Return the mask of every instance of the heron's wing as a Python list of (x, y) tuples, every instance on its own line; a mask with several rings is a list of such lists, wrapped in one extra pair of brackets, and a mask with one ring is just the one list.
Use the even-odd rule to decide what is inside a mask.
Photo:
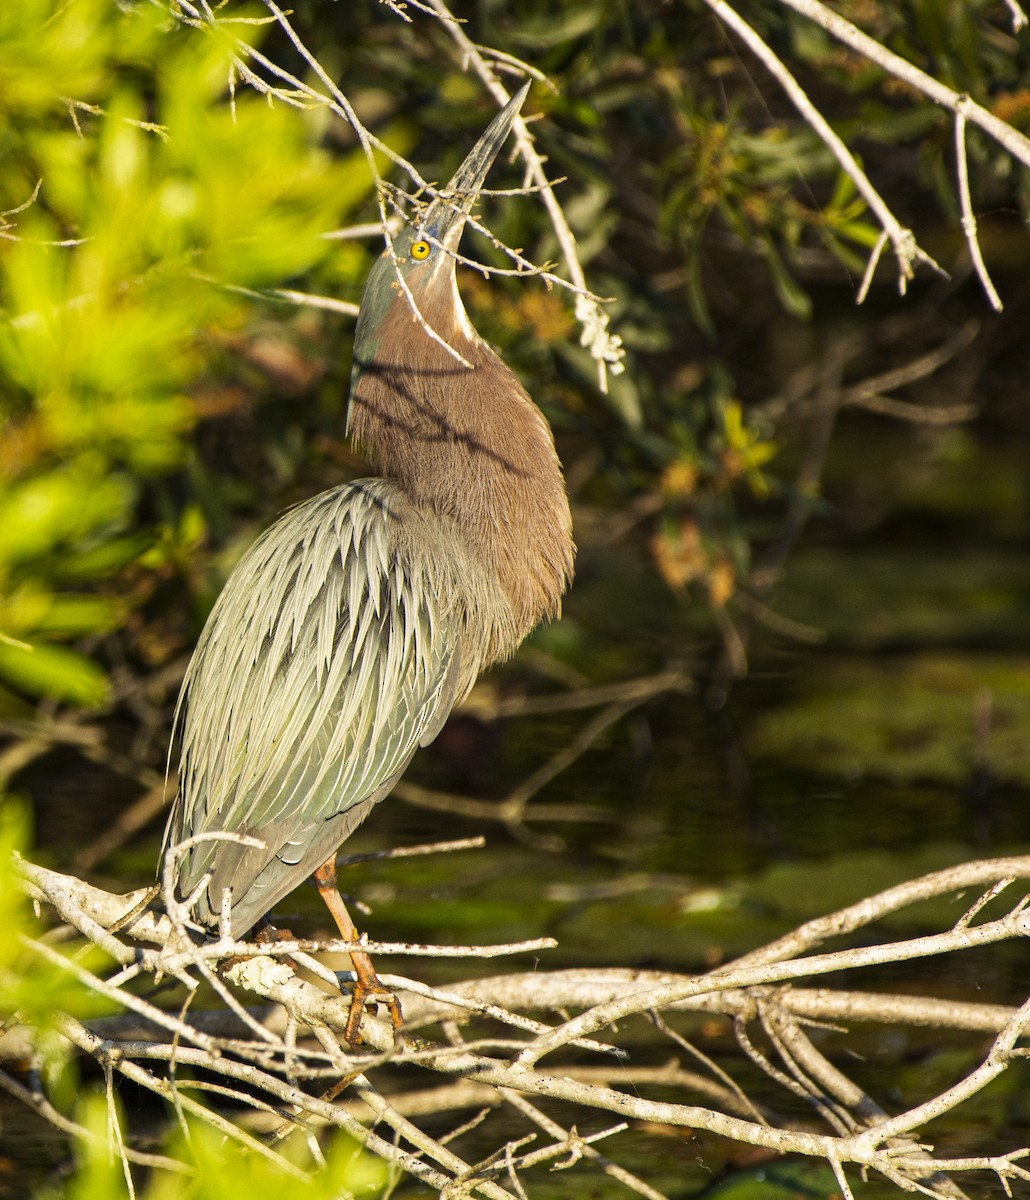
[(390, 483), (376, 480), (347, 485), (321, 495), (285, 514), (250, 550), (233, 573), (210, 616), (184, 682), (177, 721), (181, 738), (180, 792), (167, 836), (173, 844), (202, 833), (244, 834), (265, 843), (259, 851), (226, 840), (205, 842), (184, 856), (179, 871), (180, 894), (187, 895), (208, 870), (213, 872), (212, 888), (232, 887), (234, 907), (260, 876), (268, 907), (313, 869), (309, 855), (341, 831), (321, 856), (326, 858), (379, 796), (393, 783), (419, 744), (434, 735), (463, 687), (459, 650), (465, 614), (461, 567), (446, 536), (428, 523), (420, 553), (398, 550), (397, 521), (411, 522), (414, 511)]

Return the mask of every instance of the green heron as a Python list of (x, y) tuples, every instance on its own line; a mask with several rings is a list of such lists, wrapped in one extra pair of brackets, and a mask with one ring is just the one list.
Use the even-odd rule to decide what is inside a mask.
[[(379, 475), (337, 486), (286, 512), (244, 555), (215, 604), (186, 673), (175, 717), (181, 752), (179, 789), (165, 835), (164, 854), (175, 853), (176, 892), (201, 928), (242, 937), (307, 876), (313, 876), (344, 940), (357, 937), (336, 884), (336, 851), (377, 803), (389, 794), (418, 747), (430, 743), (486, 666), (509, 657), (538, 622), (556, 615), (572, 575), (574, 550), (568, 501), (550, 427), (517, 378), (474, 330), (457, 293), (455, 255), (467, 216), (528, 92), (528, 84), (500, 111), (446, 188), (377, 260), (365, 285), (355, 335), (347, 433), (364, 449)], [(354, 952), (354, 995), (346, 1036), (354, 1042), (365, 999), (381, 990), (367, 955)]]

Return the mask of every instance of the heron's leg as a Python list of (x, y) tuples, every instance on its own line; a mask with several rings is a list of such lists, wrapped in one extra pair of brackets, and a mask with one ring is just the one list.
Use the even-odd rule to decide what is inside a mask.
[[(369, 955), (361, 951), (350, 951), (355, 976), (351, 1007), (344, 1033), (345, 1040), (353, 1046), (361, 1042), (359, 1029), (364, 1004), (374, 996), (382, 997), (387, 1004), (395, 1028), (399, 1028), (402, 1021), (401, 1007), (395, 996), (388, 992), (378, 978)], [(355, 941), (359, 936), (346, 908), (337, 886), (336, 867), (336, 851), (312, 873), (315, 884), (344, 941)]]

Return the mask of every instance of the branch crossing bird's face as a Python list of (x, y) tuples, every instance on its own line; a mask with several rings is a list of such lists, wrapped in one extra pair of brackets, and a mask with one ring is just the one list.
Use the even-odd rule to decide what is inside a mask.
[(467, 340), (478, 341), (478, 337), (467, 318), (455, 285), (455, 257), (466, 220), (479, 194), (488, 171), (509, 132), (529, 89), (528, 82), (506, 103), (446, 186), (420, 214), (422, 220), (402, 230), (373, 266), (366, 283), (355, 334), (352, 400), (362, 375), (381, 348), (382, 324), (396, 303), (413, 304), (430, 329), (445, 337), (449, 328), (458, 330)]
[(460, 239), (464, 219), (463, 215), (448, 223), (448, 228), (442, 232), (438, 227), (439, 222), (412, 224), (394, 238), (392, 248), (392, 262), (389, 250), (383, 256), (391, 274), (399, 270), (406, 283), (415, 291), (421, 291), (437, 278), (445, 266), (453, 269), (455, 262), (453, 255)]

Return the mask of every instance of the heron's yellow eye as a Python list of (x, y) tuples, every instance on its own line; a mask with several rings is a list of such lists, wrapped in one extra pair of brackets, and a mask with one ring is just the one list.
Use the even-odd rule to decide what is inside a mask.
[(430, 244), (424, 240), (418, 240), (411, 245), (410, 250), (410, 256), (417, 261), (424, 261), (430, 254)]

